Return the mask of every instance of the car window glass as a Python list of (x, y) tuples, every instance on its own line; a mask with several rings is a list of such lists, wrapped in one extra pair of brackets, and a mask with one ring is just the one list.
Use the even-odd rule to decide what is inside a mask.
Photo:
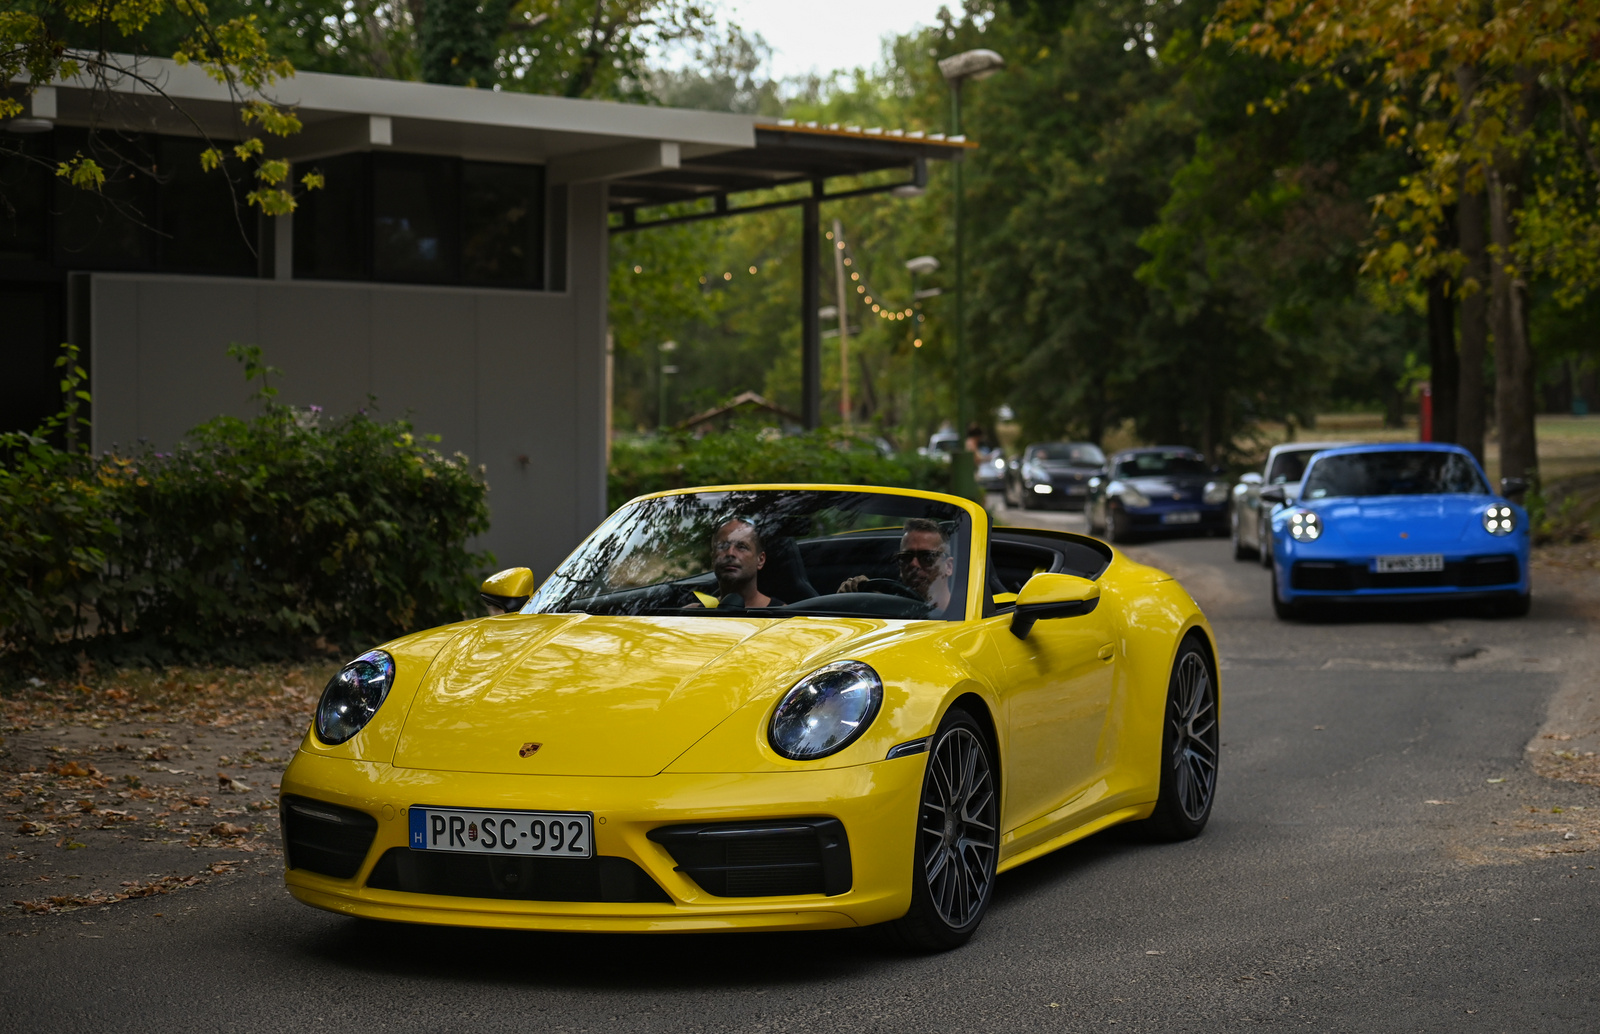
[[(968, 512), (953, 504), (910, 496), (845, 491), (772, 489), (679, 494), (631, 502), (607, 520), (546, 581), (522, 612), (627, 615), (670, 613), (726, 614), (778, 618), (817, 614), (963, 620), (971, 536)], [(712, 538), (732, 519), (755, 528), (764, 560), (756, 576), (757, 588), (783, 606), (749, 609), (720, 591)]]
[(1268, 484), (1281, 484), (1302, 481), (1307, 465), (1317, 450), (1294, 450), (1281, 452), (1274, 458), (1267, 480)]
[(1103, 453), (1092, 444), (1080, 443), (1053, 443), (1034, 447), (1030, 452), (1030, 459), (1063, 462), (1083, 466), (1099, 466), (1104, 464), (1105, 460)]
[(1203, 459), (1192, 453), (1174, 451), (1138, 453), (1123, 457), (1117, 464), (1117, 476), (1125, 478), (1151, 477), (1199, 474), (1206, 474), (1208, 469)]
[(1459, 452), (1418, 451), (1390, 451), (1323, 456), (1313, 463), (1307, 475), (1302, 497), (1309, 499), (1355, 496), (1382, 496), (1436, 494), (1486, 494), (1488, 490), (1472, 462)]

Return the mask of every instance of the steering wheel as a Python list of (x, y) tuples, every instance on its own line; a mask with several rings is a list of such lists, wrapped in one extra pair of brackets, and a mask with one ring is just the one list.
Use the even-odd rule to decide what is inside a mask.
[(920, 603), (927, 604), (927, 599), (913, 589), (898, 580), (887, 578), (874, 578), (864, 581), (854, 591), (875, 593), (898, 596)]

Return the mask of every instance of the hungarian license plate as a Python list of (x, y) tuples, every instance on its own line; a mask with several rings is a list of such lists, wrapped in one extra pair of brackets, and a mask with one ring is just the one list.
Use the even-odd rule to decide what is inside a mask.
[(1192, 511), (1175, 511), (1162, 514), (1162, 523), (1167, 524), (1192, 524), (1200, 522), (1201, 513)]
[(1430, 554), (1426, 555), (1412, 555), (1382, 556), (1375, 558), (1375, 573), (1383, 573), (1439, 572), (1443, 570), (1444, 560), (1443, 555)]
[(426, 807), (414, 806), (409, 809), (409, 846), (414, 850), (431, 850), (470, 854), (513, 855), (586, 859), (592, 856), (593, 813), (513, 811)]

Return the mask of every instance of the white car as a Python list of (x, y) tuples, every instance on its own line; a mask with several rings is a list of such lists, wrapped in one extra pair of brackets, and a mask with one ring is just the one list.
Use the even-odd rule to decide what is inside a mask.
[[(1262, 473), (1246, 472), (1232, 489), (1229, 507), (1232, 542), (1235, 560), (1258, 558), (1263, 566), (1271, 567), (1271, 517), (1280, 505), (1293, 505), (1309, 460), (1318, 452), (1351, 444), (1347, 442), (1293, 442), (1274, 446), (1269, 452)], [(1284, 485), (1287, 503), (1264, 503), (1260, 498), (1261, 488), (1270, 485)]]

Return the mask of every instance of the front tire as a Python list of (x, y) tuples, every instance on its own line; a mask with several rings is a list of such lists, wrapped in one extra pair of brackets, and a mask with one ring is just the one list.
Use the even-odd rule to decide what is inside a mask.
[(1257, 554), (1262, 567), (1270, 569), (1272, 566), (1272, 542), (1270, 522), (1258, 517), (1257, 526), (1257, 541), (1258, 545)]
[(1270, 570), (1271, 584), (1271, 596), (1274, 613), (1279, 620), (1294, 620), (1300, 616), (1301, 608), (1299, 604), (1291, 601), (1285, 601), (1280, 595), (1278, 585), (1278, 576), (1276, 570), (1273, 566)]
[(1190, 839), (1200, 834), (1207, 824), (1214, 802), (1219, 752), (1219, 730), (1216, 680), (1207, 653), (1195, 637), (1189, 637), (1180, 648), (1170, 677), (1163, 727), (1160, 791), (1154, 812), (1142, 825), (1153, 838), (1171, 841)]
[(1531, 607), (1531, 592), (1523, 594), (1515, 594), (1497, 602), (1495, 610), (1498, 616), (1507, 617), (1525, 617), (1529, 614)]
[(1131, 521), (1126, 512), (1121, 506), (1114, 506), (1108, 503), (1107, 507), (1108, 517), (1109, 541), (1114, 544), (1126, 544), (1132, 539)]
[(913, 861), (911, 908), (890, 927), (902, 943), (918, 951), (933, 952), (954, 949), (970, 939), (985, 915), (993, 892), (998, 854), (998, 804), (991, 748), (981, 727), (965, 710), (954, 708), (948, 712), (932, 740), (917, 817), (917, 847)]
[(1230, 527), (1234, 561), (1243, 561), (1251, 558), (1256, 552), (1243, 544), (1240, 532), (1240, 516), (1234, 509), (1231, 513)]

